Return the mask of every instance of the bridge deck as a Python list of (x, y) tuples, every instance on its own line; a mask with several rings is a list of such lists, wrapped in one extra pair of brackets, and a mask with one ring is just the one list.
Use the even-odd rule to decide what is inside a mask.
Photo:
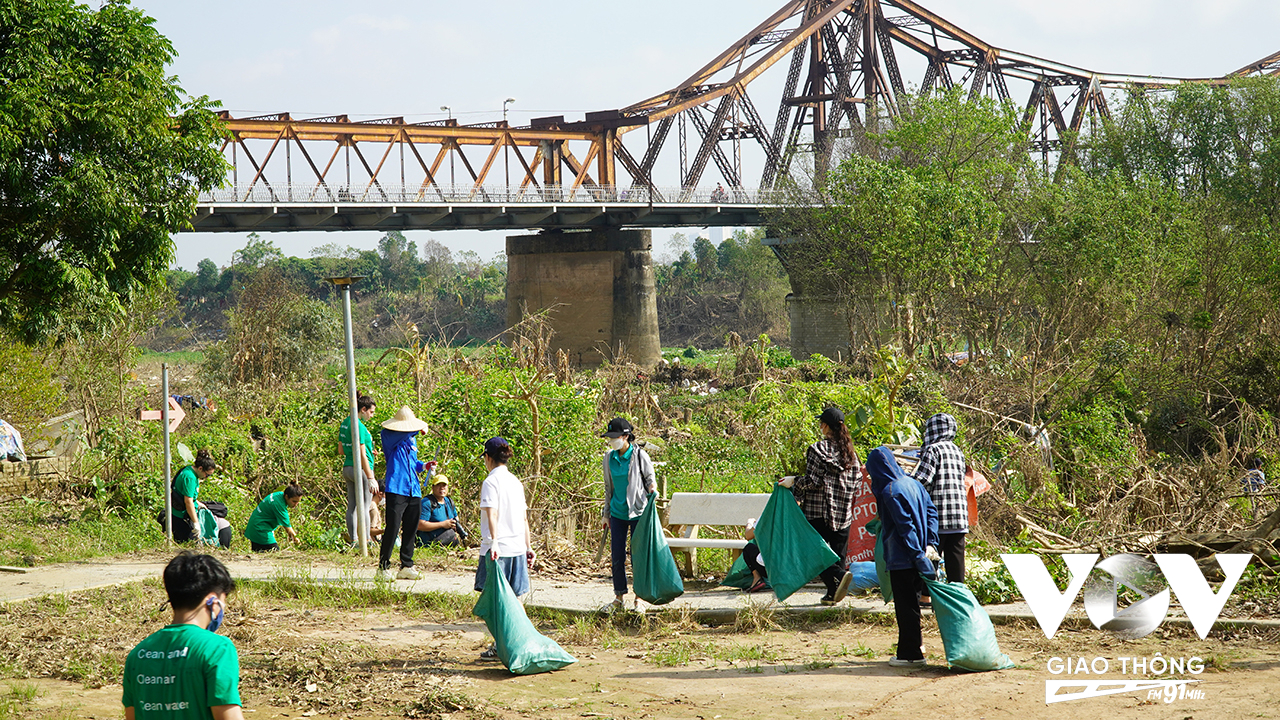
[(604, 227), (660, 228), (666, 227), (760, 226), (768, 210), (782, 207), (781, 198), (772, 193), (743, 190), (632, 190), (616, 191), (610, 188), (521, 190), (460, 188), (431, 190), (391, 188), (364, 189), (356, 193), (324, 187), (267, 188), (260, 186), (248, 190), (224, 189), (201, 195), (192, 222), (195, 232), (298, 231), (332, 231), (410, 229), (443, 230), (562, 229)]

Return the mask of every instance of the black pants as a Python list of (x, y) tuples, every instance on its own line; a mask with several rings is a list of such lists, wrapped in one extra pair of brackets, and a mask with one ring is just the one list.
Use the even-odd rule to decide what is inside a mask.
[(626, 573), (626, 563), (628, 539), (633, 533), (639, 518), (628, 520), (617, 519), (610, 514), (609, 519), (610, 531), (612, 579), (615, 596), (626, 595), (628, 588)]
[(763, 578), (767, 578), (767, 571), (764, 565), (760, 561), (760, 552), (758, 547), (754, 542), (750, 542), (743, 548), (742, 555), (744, 562), (749, 569), (758, 573)]
[(947, 533), (939, 535), (940, 545), (939, 551), (945, 562), (947, 581), (952, 582), (964, 582), (965, 574), (965, 553), (966, 533)]
[(838, 557), (837, 562), (821, 572), (819, 576), (826, 588), (827, 597), (833, 597), (840, 580), (845, 572), (844, 560), (848, 539), (849, 527), (839, 530), (835, 530), (829, 527), (826, 522), (820, 519), (809, 518), (809, 522)]
[(401, 537), (400, 556), (400, 568), (412, 567), (417, 529), (421, 511), (421, 498), (386, 492), (384, 531), (381, 537), (380, 562), (379, 569), (388, 569), (397, 534)]
[(271, 552), (278, 551), (279, 549), (278, 543), (261, 544), (251, 540), (251, 548), (253, 552)]
[(924, 658), (921, 649), (922, 642), (921, 619), (921, 611), (917, 594), (923, 584), (916, 569), (890, 570), (890, 581), (894, 599), (894, 608), (898, 631), (897, 658), (905, 660), (916, 660)]
[(430, 541), (425, 542), (422, 540), (423, 536), (420, 532), (417, 537), (417, 542), (420, 547), (426, 547), (432, 545), (437, 545), (451, 547), (463, 547), (464, 544), (454, 529), (446, 529)]

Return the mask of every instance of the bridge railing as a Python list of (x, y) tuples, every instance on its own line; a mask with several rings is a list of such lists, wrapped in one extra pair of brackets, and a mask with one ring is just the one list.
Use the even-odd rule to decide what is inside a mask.
[(261, 204), (353, 203), (357, 204), (462, 203), (541, 204), (552, 203), (615, 204), (763, 205), (779, 204), (787, 199), (782, 191), (769, 189), (652, 187), (642, 186), (620, 187), (599, 186), (560, 187), (554, 186), (524, 187), (457, 185), (393, 185), (381, 183), (359, 187), (349, 187), (339, 184), (314, 184), (269, 185), (259, 182), (253, 185), (229, 186), (202, 193), (197, 202), (204, 204), (254, 203)]

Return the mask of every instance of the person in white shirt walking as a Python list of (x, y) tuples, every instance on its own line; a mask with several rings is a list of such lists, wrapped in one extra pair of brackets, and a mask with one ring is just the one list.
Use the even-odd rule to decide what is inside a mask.
[[(527, 519), (527, 507), (523, 484), (506, 466), (514, 453), (506, 439), (495, 436), (486, 441), (482, 455), (488, 474), (482, 485), (480, 498), (481, 518), (481, 536), (480, 559), (475, 577), (474, 590), (483, 592), (487, 575), (485, 559), (486, 554), (494, 560), (497, 568), (505, 577), (516, 595), (521, 596), (530, 592), (529, 571), (535, 560)], [(496, 647), (491, 647), (481, 654), (481, 659), (497, 659)]]

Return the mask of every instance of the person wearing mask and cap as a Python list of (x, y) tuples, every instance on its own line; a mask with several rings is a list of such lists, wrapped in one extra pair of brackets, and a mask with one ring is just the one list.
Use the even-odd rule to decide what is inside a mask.
[(397, 536), (400, 537), (400, 569), (395, 578), (417, 580), (422, 576), (414, 566), (413, 557), (421, 507), (421, 487), (418, 477), (422, 472), (434, 470), (435, 462), (423, 464), (418, 457), (417, 436), (426, 432), (427, 424), (417, 418), (408, 406), (402, 406), (393, 417), (382, 423), (381, 440), (386, 463), (383, 485), (386, 496), (384, 531), (381, 537), (379, 573), (382, 578), (391, 579), (390, 563)]
[(920, 575), (935, 578), (936, 572), (931, 556), (935, 556), (938, 539), (938, 514), (928, 493), (918, 481), (903, 471), (887, 448), (877, 447), (870, 452), (867, 465), (881, 523), (880, 535), (884, 554), (884, 562), (889, 572), (898, 629), (897, 654), (888, 661), (891, 667), (919, 667), (925, 665), (921, 628), (921, 612), (918, 593), (923, 586)]
[(163, 572), (163, 582), (172, 610), (172, 623), (147, 637), (127, 654), (124, 665), (122, 701), (126, 720), (146, 720), (152, 718), (211, 718), (215, 720), (243, 720), (242, 702), (238, 691), (239, 663), (236, 649), (230, 638), (216, 634), (226, 615), (226, 599), (236, 586), (224, 565), (211, 555), (183, 552), (169, 562)]
[[(509, 442), (501, 437), (493, 437), (485, 442), (482, 457), (488, 474), (482, 484), (480, 496), (481, 520), (481, 535), (480, 558), (473, 588), (482, 593), (487, 579), (486, 554), (494, 560), (498, 569), (505, 577), (515, 595), (522, 596), (530, 592), (529, 569), (533, 567), (536, 557), (532, 547), (527, 518), (527, 506), (523, 484), (508, 468), (507, 464), (514, 454)], [(480, 655), (481, 660), (498, 660), (496, 645), (492, 646)]]
[(464, 547), (464, 532), (457, 521), (458, 513), (452, 500), (449, 496), (450, 487), (449, 478), (443, 474), (436, 474), (433, 479), (431, 492), (422, 499), (420, 518), (418, 524), (417, 541), (421, 548), (433, 544), (449, 547)]
[(610, 421), (601, 437), (606, 438), (609, 446), (603, 458), (605, 494), (602, 510), (604, 528), (610, 532), (612, 578), (615, 600), (605, 608), (606, 613), (621, 610), (628, 590), (626, 563), (628, 541), (648, 503), (648, 496), (657, 490), (653, 464), (647, 453), (635, 444), (634, 430), (626, 418), (616, 417)]
[(842, 565), (852, 520), (852, 504), (861, 467), (841, 410), (834, 406), (827, 406), (818, 418), (823, 439), (809, 446), (806, 455), (806, 470), (803, 476), (786, 476), (778, 484), (792, 489), (806, 518), (840, 559), (819, 575), (827, 590), (820, 602), (825, 605), (836, 605), (846, 596), (852, 576)]

